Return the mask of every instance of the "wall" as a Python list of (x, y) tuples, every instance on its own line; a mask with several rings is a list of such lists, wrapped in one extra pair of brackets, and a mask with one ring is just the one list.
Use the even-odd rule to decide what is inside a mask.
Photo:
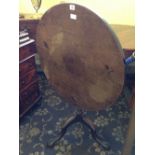
[[(110, 24), (118, 24), (129, 25), (133, 25), (135, 24), (134, 19), (134, 0), (42, 0), (42, 3), (39, 13), (43, 13), (42, 14), (46, 12), (46, 10), (55, 5), (61, 3), (66, 2), (70, 2), (80, 4), (85, 6), (97, 13), (100, 17), (104, 19)], [(35, 13), (35, 12), (31, 4), (31, 0), (19, 0), (19, 12), (23, 14), (31, 14)]]

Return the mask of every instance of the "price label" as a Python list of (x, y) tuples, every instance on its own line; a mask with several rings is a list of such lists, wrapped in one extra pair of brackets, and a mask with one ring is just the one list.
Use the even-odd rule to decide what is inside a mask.
[(77, 15), (75, 14), (70, 14), (70, 19), (75, 20), (77, 20)]
[(75, 9), (75, 5), (74, 4), (70, 4), (69, 7), (69, 9), (74, 11)]

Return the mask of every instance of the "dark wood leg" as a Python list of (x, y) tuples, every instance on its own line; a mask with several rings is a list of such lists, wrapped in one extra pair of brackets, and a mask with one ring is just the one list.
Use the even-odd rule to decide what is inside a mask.
[(46, 145), (49, 147), (53, 147), (60, 139), (61, 141), (61, 139), (64, 135), (66, 132), (68, 127), (72, 125), (74, 122), (75, 124), (75, 122), (77, 118), (76, 117), (78, 116), (73, 116), (69, 118), (66, 122), (64, 126), (61, 130), (60, 134), (58, 135), (59, 136), (54, 139), (49, 140), (48, 144)]
[(82, 112), (80, 113), (75, 116), (70, 117), (65, 124), (60, 133), (55, 139), (51, 139), (48, 143), (49, 148), (50, 147), (53, 147), (64, 135), (66, 132), (68, 127), (75, 123), (80, 122), (89, 128), (91, 132), (92, 138), (100, 145), (106, 150), (109, 150), (110, 148), (109, 144), (104, 140), (103, 139), (103, 138), (97, 135), (95, 128), (92, 121), (90, 119), (83, 117)]
[(88, 118), (83, 118), (83, 122), (82, 123), (84, 124), (90, 129), (92, 137), (96, 142), (106, 150), (110, 150), (110, 146), (109, 143), (104, 140), (102, 136), (101, 138), (96, 132), (96, 130), (92, 121)]

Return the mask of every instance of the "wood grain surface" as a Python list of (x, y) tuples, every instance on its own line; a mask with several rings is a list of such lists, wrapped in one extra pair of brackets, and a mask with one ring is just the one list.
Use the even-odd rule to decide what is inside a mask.
[(70, 4), (62, 4), (53, 7), (46, 12), (40, 21), (37, 30), (36, 38), (38, 51), (40, 55), (41, 63), (43, 69), (51, 85), (53, 85), (60, 95), (67, 99), (69, 102), (75, 104), (81, 108), (95, 111), (103, 109), (106, 106), (113, 104), (120, 94), (124, 83), (124, 71), (123, 52), (119, 42), (117, 38), (110, 27), (100, 18), (96, 14), (89, 10), (79, 5), (74, 5), (75, 9), (73, 10), (70, 9)]

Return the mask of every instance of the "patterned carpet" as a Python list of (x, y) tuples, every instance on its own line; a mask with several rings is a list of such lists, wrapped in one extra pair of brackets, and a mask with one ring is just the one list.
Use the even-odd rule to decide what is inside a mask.
[[(99, 112), (85, 112), (84, 116), (85, 115), (89, 117), (93, 121), (97, 128), (97, 132), (101, 135), (110, 143), (111, 147), (111, 151), (104, 151), (92, 138), (89, 129), (79, 123), (72, 125), (67, 131), (67, 132), (60, 142), (53, 148), (48, 148), (46, 145), (49, 139), (56, 136), (56, 133), (58, 133), (63, 125), (66, 119), (75, 113), (76, 108), (65, 101), (56, 93), (48, 83), (43, 73), (39, 73), (39, 83), (42, 96), (42, 100), (30, 111), (20, 120), (20, 155), (121, 155), (127, 129), (129, 121), (130, 113), (130, 109), (128, 103), (131, 94), (130, 83), (127, 78), (125, 84), (125, 85), (122, 93), (115, 104), (112, 106)], [(131, 154), (134, 155), (134, 148)]]

